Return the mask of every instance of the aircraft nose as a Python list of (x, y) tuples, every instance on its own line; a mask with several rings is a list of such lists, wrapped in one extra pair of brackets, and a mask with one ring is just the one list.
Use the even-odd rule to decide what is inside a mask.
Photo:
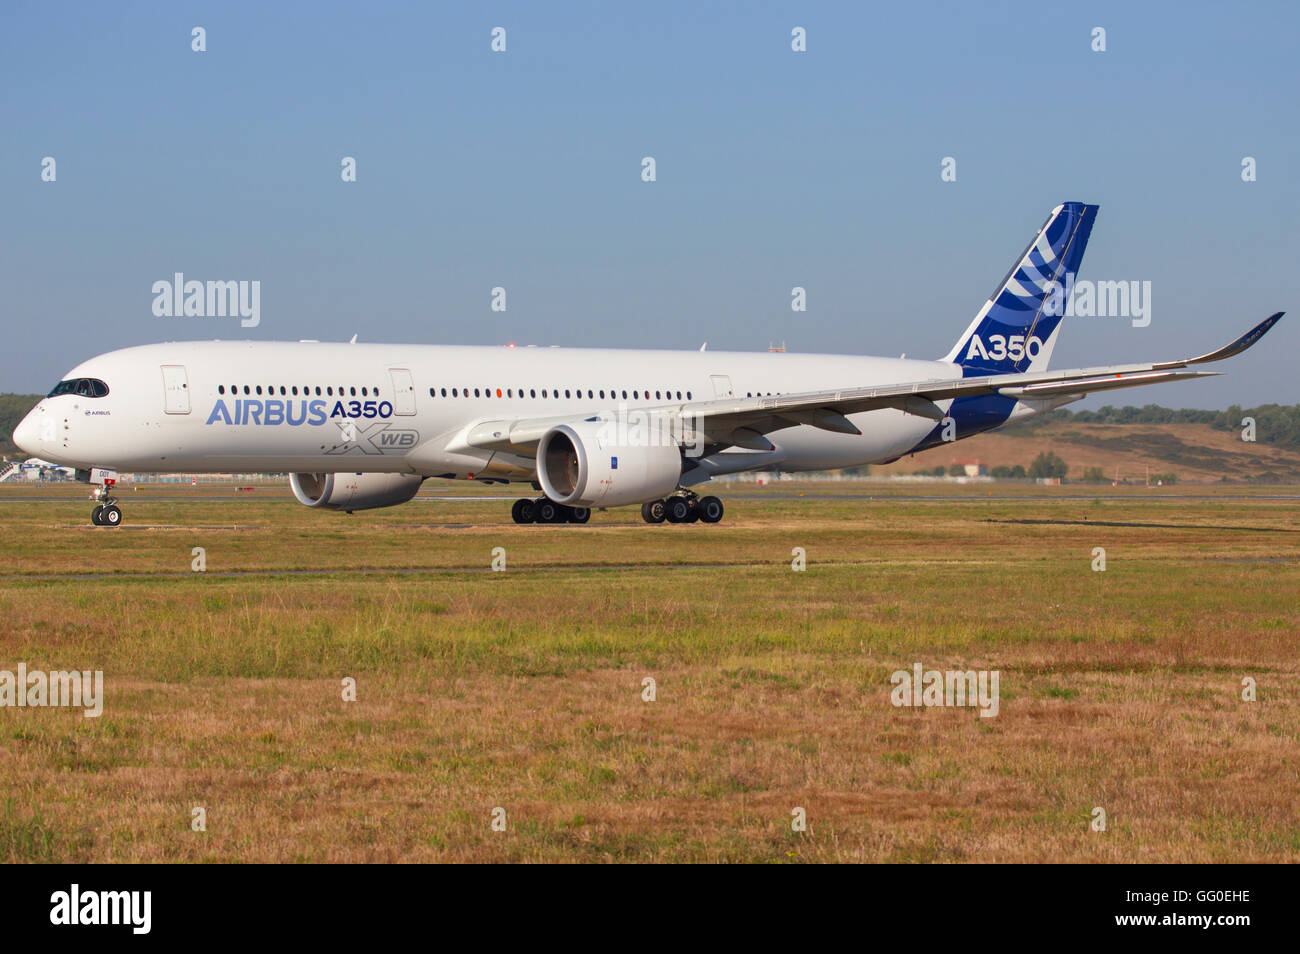
[(13, 443), (20, 449), (29, 455), (36, 456), (36, 446), (38, 442), (40, 424), (37, 420), (37, 413), (35, 409), (26, 415), (15, 428), (12, 435)]

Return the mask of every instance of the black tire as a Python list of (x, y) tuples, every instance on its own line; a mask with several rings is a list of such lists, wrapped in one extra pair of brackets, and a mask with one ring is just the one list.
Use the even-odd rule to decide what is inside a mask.
[(518, 499), (512, 507), (512, 518), (516, 524), (532, 524), (535, 520), (535, 505), (533, 500), (529, 499)]
[(119, 527), (122, 517), (120, 509), (113, 504), (105, 508), (101, 516), (102, 525), (108, 527)]
[(92, 524), (96, 526), (101, 526), (102, 524), (101, 518), (104, 508), (102, 505), (96, 505), (92, 510), (91, 516)]
[(723, 517), (724, 509), (722, 501), (714, 496), (706, 496), (697, 502), (696, 509), (701, 520), (706, 523), (719, 523)]
[(545, 498), (536, 502), (535, 511), (535, 522), (550, 524), (562, 522), (564, 518), (564, 507)]
[(665, 517), (669, 523), (684, 523), (690, 520), (692, 509), (690, 502), (686, 498), (674, 497), (665, 501)]
[(570, 507), (568, 517), (570, 523), (581, 524), (585, 524), (589, 521), (591, 514), (590, 508), (582, 507)]
[(664, 522), (666, 515), (665, 501), (661, 500), (657, 500), (642, 504), (641, 513), (644, 521), (649, 524), (658, 524)]

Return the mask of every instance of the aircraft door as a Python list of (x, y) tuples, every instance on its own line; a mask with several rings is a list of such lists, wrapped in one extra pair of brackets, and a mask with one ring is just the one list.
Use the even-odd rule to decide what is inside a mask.
[(713, 387), (715, 397), (720, 398), (726, 398), (734, 396), (732, 385), (729, 375), (721, 374), (712, 374), (709, 376)]
[(410, 416), (416, 414), (415, 399), (415, 392), (412, 374), (409, 369), (391, 368), (390, 372), (394, 393), (393, 405), (395, 415)]
[(161, 367), (164, 391), (164, 409), (166, 414), (190, 414), (191, 407), (186, 370), (184, 366), (166, 365)]

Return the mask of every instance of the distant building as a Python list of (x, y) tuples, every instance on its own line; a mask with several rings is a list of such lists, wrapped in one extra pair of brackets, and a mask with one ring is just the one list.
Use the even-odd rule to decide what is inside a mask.
[(71, 480), (75, 478), (75, 469), (35, 458), (30, 458), (24, 462), (20, 464), (19, 479), (28, 481), (55, 480)]

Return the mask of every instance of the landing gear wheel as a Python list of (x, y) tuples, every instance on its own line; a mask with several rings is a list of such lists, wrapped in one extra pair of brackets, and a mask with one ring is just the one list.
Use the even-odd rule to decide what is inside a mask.
[(530, 524), (534, 522), (536, 518), (534, 501), (530, 499), (519, 499), (514, 504), (512, 508), (512, 518), (516, 524)]
[(105, 481), (105, 483), (96, 490), (92, 498), (96, 502), (91, 515), (92, 523), (97, 526), (116, 527), (120, 525), (121, 519), (121, 511), (116, 505), (117, 498), (112, 495), (113, 481)]
[(568, 519), (570, 523), (580, 524), (584, 524), (589, 521), (591, 514), (590, 508), (582, 507), (573, 507), (569, 508)]
[(665, 517), (669, 523), (684, 523), (690, 521), (693, 509), (690, 501), (684, 497), (672, 497), (665, 501)]
[(703, 522), (710, 523), (717, 523), (722, 519), (724, 512), (723, 502), (718, 498), (713, 496), (707, 496), (700, 499), (696, 505), (696, 511)]
[(664, 522), (666, 515), (666, 508), (665, 501), (661, 500), (657, 500), (642, 504), (641, 513), (644, 522), (651, 524), (658, 524)]
[(565, 518), (564, 508), (545, 497), (535, 503), (535, 518), (536, 522), (549, 524), (562, 522)]

